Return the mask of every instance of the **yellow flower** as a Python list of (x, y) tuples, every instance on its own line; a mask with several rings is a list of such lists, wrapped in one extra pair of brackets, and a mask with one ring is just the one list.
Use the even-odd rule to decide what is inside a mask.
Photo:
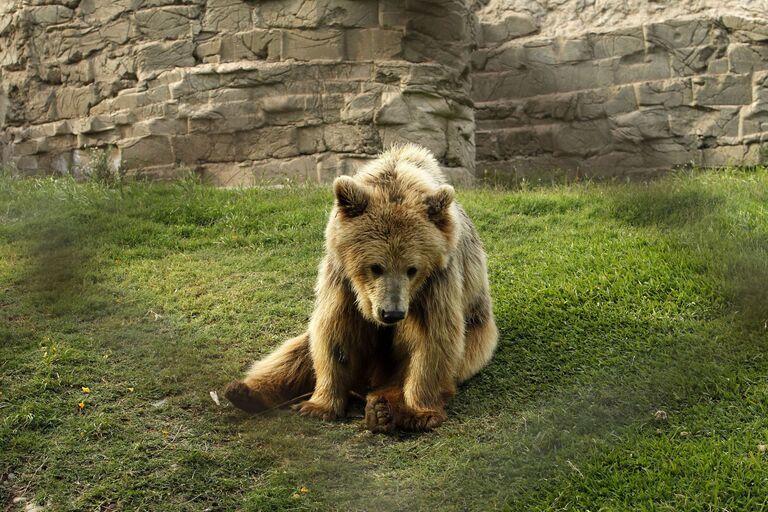
[(78, 406), (80, 410), (84, 409), (85, 407), (85, 403), (86, 402), (82, 401), (78, 403)]
[(127, 388), (129, 392), (133, 392), (134, 390), (134, 388), (133, 387), (129, 387)]
[(83, 393), (89, 394), (91, 391), (89, 387), (83, 387), (81, 388)]
[(303, 486), (298, 490), (302, 493), (308, 493), (309, 491), (309, 489), (307, 487)]

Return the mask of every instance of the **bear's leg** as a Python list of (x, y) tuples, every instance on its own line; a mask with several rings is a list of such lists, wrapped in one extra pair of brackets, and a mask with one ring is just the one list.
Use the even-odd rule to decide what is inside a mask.
[(498, 333), (492, 313), (488, 310), (487, 314), (468, 319), (465, 340), (465, 352), (457, 374), (457, 379), (458, 383), (462, 383), (472, 377), (482, 369), (490, 360), (494, 352), (497, 345)]
[(331, 340), (338, 339), (344, 340), (348, 337), (330, 338), (318, 333), (319, 341), (312, 348), (312, 356), (315, 373), (317, 377), (314, 391), (310, 399), (296, 404), (293, 408), (301, 415), (330, 421), (344, 416), (350, 391), (354, 384), (357, 368), (358, 354), (352, 354), (352, 348), (341, 341), (335, 343)]
[(232, 382), (225, 390), (225, 397), (237, 407), (248, 412), (256, 412), (278, 406), (292, 399), (312, 391), (315, 381), (309, 346), (309, 337), (306, 333), (287, 341), (264, 359), (255, 363), (247, 373), (244, 380)]
[(353, 302), (349, 301), (345, 303), (326, 303), (316, 311), (310, 324), (310, 345), (314, 370), (316, 378), (314, 391), (310, 399), (293, 407), (301, 415), (328, 420), (336, 419), (345, 415), (350, 392), (358, 382), (362, 373), (362, 363), (368, 359), (372, 346), (372, 340), (375, 336), (370, 326), (366, 326), (360, 317)]
[(448, 418), (443, 405), (449, 397), (449, 393), (445, 394), (442, 405), (419, 411), (408, 407), (405, 402), (403, 389), (399, 387), (390, 387), (376, 390), (368, 394), (365, 412), (365, 422), (368, 429), (375, 433), (384, 433), (391, 432), (397, 429), (409, 431), (430, 431), (441, 425)]

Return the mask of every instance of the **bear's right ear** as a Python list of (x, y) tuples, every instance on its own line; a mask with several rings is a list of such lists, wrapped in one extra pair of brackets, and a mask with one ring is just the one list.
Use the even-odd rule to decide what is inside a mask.
[(355, 217), (363, 214), (368, 206), (369, 198), (367, 191), (352, 178), (348, 176), (339, 176), (334, 182), (334, 191), (338, 208), (347, 217)]

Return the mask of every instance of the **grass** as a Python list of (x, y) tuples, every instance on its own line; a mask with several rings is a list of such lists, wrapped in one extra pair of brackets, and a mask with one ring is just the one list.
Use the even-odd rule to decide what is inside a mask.
[(651, 184), (565, 186), (522, 191), (460, 190), (459, 197), (477, 225), (487, 249), (501, 343), (492, 364), (463, 388), (450, 405), (450, 420), (434, 434), (379, 436), (366, 433), (357, 420), (327, 424), (282, 413), (250, 418), (227, 405), (216, 406), (209, 395), (287, 337), (301, 332), (311, 310), (315, 269), (321, 255), (323, 228), (332, 198), (327, 188), (217, 190), (188, 182), (166, 185), (126, 185), (121, 191), (65, 180), (0, 178), (0, 502), (13, 511), (19, 497), (62, 510), (760, 510), (768, 504), (768, 362), (768, 169), (681, 173)]

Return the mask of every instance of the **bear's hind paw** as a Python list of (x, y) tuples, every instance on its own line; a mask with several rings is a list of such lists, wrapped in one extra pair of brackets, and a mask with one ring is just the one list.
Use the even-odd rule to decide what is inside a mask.
[(270, 406), (260, 397), (259, 393), (250, 388), (243, 381), (234, 381), (227, 386), (224, 392), (224, 396), (236, 407), (244, 411), (251, 413), (259, 412), (266, 409)]

